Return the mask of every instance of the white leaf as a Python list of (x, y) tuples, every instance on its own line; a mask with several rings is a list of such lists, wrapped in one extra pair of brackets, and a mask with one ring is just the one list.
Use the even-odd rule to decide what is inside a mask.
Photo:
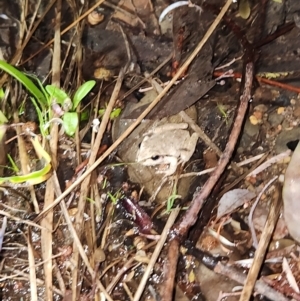
[(248, 202), (256, 196), (255, 193), (252, 192), (246, 189), (234, 189), (224, 194), (220, 200), (217, 213), (217, 219), (218, 219), (223, 216), (230, 213), (247, 202)]
[(299, 294), (299, 288), (292, 272), (290, 268), (286, 258), (284, 257), (283, 259), (282, 268), (286, 275), (288, 282), (294, 291)]

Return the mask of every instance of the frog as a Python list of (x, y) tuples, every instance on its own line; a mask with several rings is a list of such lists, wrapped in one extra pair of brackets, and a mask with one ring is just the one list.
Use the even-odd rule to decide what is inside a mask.
[(149, 131), (145, 133), (137, 153), (136, 161), (145, 166), (169, 166), (166, 168), (157, 170), (156, 173), (163, 173), (166, 177), (174, 174), (179, 164), (188, 162), (192, 156), (195, 150), (198, 138), (197, 133), (190, 134), (188, 130), (188, 123), (174, 123), (166, 124), (154, 127)]

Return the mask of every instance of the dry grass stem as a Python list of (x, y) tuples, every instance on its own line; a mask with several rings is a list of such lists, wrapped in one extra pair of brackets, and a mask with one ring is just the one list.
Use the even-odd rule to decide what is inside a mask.
[(250, 300), (257, 278), (265, 257), (270, 241), (278, 219), (280, 213), (280, 209), (282, 205), (280, 201), (280, 193), (277, 185), (274, 195), (274, 199), (271, 206), (269, 207), (270, 209), (264, 229), (261, 235), (259, 243), (253, 259), (253, 264), (252, 264), (247, 276), (242, 293), (239, 300), (242, 301), (246, 301)]
[[(110, 120), (110, 115), (113, 109), (119, 93), (126, 71), (126, 67), (121, 69), (115, 86), (109, 102), (106, 109), (100, 125), (98, 133), (94, 144), (91, 150), (91, 152), (88, 165), (92, 165), (95, 161), (104, 133)], [(88, 174), (84, 180), (81, 185), (80, 191), (80, 195), (78, 203), (78, 210), (76, 216), (75, 227), (80, 238), (82, 233), (83, 227), (83, 215), (85, 208), (86, 201), (90, 188), (90, 174)], [(78, 272), (79, 258), (78, 242), (74, 241), (73, 246), (73, 250), (72, 261), (75, 265), (72, 273), (72, 280), (73, 278), (72, 287), (72, 297), (74, 301), (76, 301)]]
[(140, 282), (140, 283), (136, 292), (133, 300), (135, 301), (139, 301), (144, 290), (148, 279), (152, 272), (153, 268), (164, 245), (169, 234), (170, 229), (173, 225), (180, 211), (180, 210), (179, 206), (171, 211), (171, 213), (166, 223), (160, 238), (156, 246), (149, 263)]
[[(76, 20), (66, 28), (65, 29), (61, 31), (61, 35), (65, 34), (67, 32), (72, 28), (78, 23), (82, 20), (90, 13), (99, 6), (100, 6), (100, 4), (104, 2), (104, 0), (100, 0)], [(52, 39), (42, 47), (36, 52), (27, 59), (26, 60), (21, 63), (24, 64), (29, 61), (38, 54), (49, 46), (54, 42), (54, 39)], [(56, 2), (56, 0), (52, 0), (55, 2)]]
[(28, 260), (29, 266), (30, 286), (30, 291), (31, 299), (32, 301), (36, 301), (38, 300), (37, 293), (36, 271), (35, 260), (33, 251), (33, 247), (31, 241), (31, 230), (29, 227), (28, 231), (27, 236), (26, 234), (28, 249)]
[[(53, 238), (52, 234), (53, 224), (53, 217), (54, 215), (53, 210), (50, 210), (44, 218), (41, 223), (45, 228), (49, 229), (49, 231), (42, 231), (41, 235), (42, 257), (44, 261), (45, 290), (45, 294), (46, 300), (53, 300), (53, 289), (52, 291), (53, 276), (52, 269), (53, 271), (52, 260), (48, 260), (52, 257), (52, 252)], [(52, 63), (52, 85), (53, 85), (59, 88), (60, 86), (61, 62), (61, 33), (60, 35), (61, 18), (62, 0), (57, 0), (55, 9), (56, 11), (55, 27), (54, 40), (54, 47)], [(51, 138), (49, 142), (51, 161), (52, 159), (52, 167), (55, 171), (58, 165), (57, 160), (58, 138), (58, 130), (59, 132), (58, 124), (53, 123), (51, 126), (50, 135)], [(53, 201), (55, 197), (55, 191), (53, 181), (53, 174), (47, 181), (44, 201), (44, 205), (46, 206), (50, 205)]]

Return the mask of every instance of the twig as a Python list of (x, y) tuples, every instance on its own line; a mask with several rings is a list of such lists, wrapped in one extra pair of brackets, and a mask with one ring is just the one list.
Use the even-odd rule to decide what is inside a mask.
[(262, 195), (266, 190), (278, 177), (279, 176), (276, 176), (268, 182), (264, 187), (257, 197), (251, 208), (248, 219), (249, 219), (249, 225), (250, 231), (252, 235), (252, 239), (254, 248), (257, 248), (258, 246), (258, 242), (253, 223), (253, 215), (256, 207)]
[(31, 238), (32, 233), (30, 227), (28, 229), (28, 233), (26, 236), (28, 247), (28, 261), (29, 265), (30, 293), (30, 298), (32, 301), (36, 301), (38, 300), (37, 293), (36, 271), (35, 262), (33, 251), (33, 248)]
[[(287, 84), (277, 81), (265, 78), (260, 76), (256, 76), (256, 78), (258, 81), (258, 82), (266, 84), (290, 91), (298, 93), (300, 93), (300, 88), (298, 87)], [(242, 77), (241, 73), (235, 72), (233, 73), (232, 73), (231, 77), (237, 78), (241, 78)], [(224, 73), (225, 72), (215, 71), (214, 72), (214, 76), (218, 77), (223, 75)]]
[(183, 120), (187, 122), (192, 129), (196, 132), (200, 139), (204, 141), (206, 145), (216, 152), (216, 153), (219, 157), (222, 155), (222, 151), (217, 147), (215, 143), (212, 142), (212, 141), (198, 125), (183, 111), (182, 110), (179, 114), (183, 119)]
[[(89, 165), (94, 165), (101, 142), (106, 129), (110, 119), (110, 115), (113, 109), (115, 103), (117, 99), (124, 77), (129, 62), (127, 62), (126, 66), (121, 69), (115, 86), (109, 102), (106, 109), (98, 132), (91, 153), (89, 160)], [(79, 238), (81, 237), (83, 230), (82, 223), (83, 225), (83, 216), (85, 208), (86, 200), (88, 193), (90, 189), (90, 179), (91, 175), (89, 173), (85, 178), (81, 185), (79, 201), (78, 202), (78, 211), (76, 215), (75, 226)], [(77, 295), (76, 294), (78, 284), (77, 279), (79, 268), (78, 269), (79, 263), (79, 255), (78, 242), (74, 241), (73, 246), (73, 252), (72, 259), (74, 266), (72, 276), (73, 281), (72, 286), (73, 294)], [(80, 246), (83, 250), (81, 243)]]
[(170, 215), (159, 240), (154, 251), (149, 263), (144, 273), (134, 297), (133, 301), (139, 301), (141, 296), (143, 292), (147, 281), (153, 269), (153, 267), (161, 251), (169, 233), (169, 231), (175, 221), (177, 216), (178, 216), (180, 210), (178, 207), (172, 211)]
[[(259, 244), (254, 256), (253, 263), (248, 273), (246, 281), (241, 295), (239, 301), (246, 301), (250, 300), (254, 286), (263, 262), (269, 243), (280, 213), (281, 204), (279, 195), (280, 195), (278, 186), (277, 185), (274, 196), (274, 200), (272, 203), (264, 229), (261, 236)], [(272, 300), (280, 300), (276, 298)]]
[[(237, 283), (244, 284), (246, 280), (246, 276), (243, 271), (240, 270), (232, 266), (222, 264), (220, 261), (214, 268), (214, 272), (225, 276), (237, 282)], [(262, 280), (258, 280), (255, 284), (254, 288), (256, 292), (265, 296), (270, 300), (283, 301), (288, 301), (291, 299), (286, 298), (286, 297), (269, 286), (263, 281)]]
[[(67, 32), (83, 19), (90, 13), (104, 2), (104, 0), (100, 0), (89, 9), (82, 15), (76, 20), (68, 26), (63, 30), (61, 32), (61, 36), (65, 34)], [(29, 57), (29, 58), (22, 62), (22, 64), (24, 64), (29, 61), (38, 54), (53, 43), (54, 41), (54, 39), (52, 39), (42, 47), (36, 52)], [(55, 1), (57, 0), (53, 0)]]
[(225, 169), (232, 155), (235, 145), (240, 133), (242, 124), (247, 110), (249, 100), (251, 96), (251, 90), (254, 72), (253, 63), (247, 63), (245, 71), (245, 81), (243, 94), (242, 94), (240, 103), (228, 142), (216, 168), (201, 190), (194, 198), (189, 208), (179, 222), (175, 225), (174, 232), (177, 234), (170, 243), (168, 253), (168, 257), (165, 263), (168, 267), (172, 267), (165, 274), (169, 276), (164, 284), (164, 288), (162, 300), (171, 300), (171, 295), (172, 293), (176, 267), (179, 254), (179, 247), (180, 241), (190, 228), (196, 222), (198, 214), (204, 202), (211, 192)]
[[(53, 280), (53, 271), (52, 260), (48, 260), (52, 255), (53, 238), (52, 234), (53, 224), (53, 210), (50, 210), (40, 224), (49, 230), (41, 230), (41, 245), (42, 257), (44, 261), (45, 294), (45, 300), (53, 300), (53, 292), (52, 288)], [(55, 41), (54, 46), (52, 62), (52, 85), (60, 88), (61, 66), (61, 33), (60, 29), (61, 25), (61, 20), (62, 0), (57, 0), (55, 9), (56, 15), (55, 19), (54, 38)], [(52, 162), (51, 162), (53, 170), (56, 170), (58, 165), (57, 159), (58, 139), (58, 124), (56, 123), (51, 124), (50, 134), (51, 140), (49, 141), (50, 153)], [(44, 206), (47, 206), (51, 204), (55, 198), (55, 192), (53, 180), (53, 175), (47, 180), (44, 201)], [(57, 117), (55, 113), (51, 111), (51, 118)]]
[[(65, 202), (60, 202), (60, 206), (69, 230), (71, 234), (74, 241), (73, 249), (74, 251), (74, 245), (76, 245), (76, 252), (78, 249), (78, 251), (92, 278), (95, 278), (96, 275), (95, 272), (91, 266), (89, 262), (89, 260), (85, 251), (82, 245), (79, 237), (74, 227), (68, 212)], [(104, 295), (108, 301), (112, 301), (112, 299), (105, 289), (105, 288), (98, 278), (96, 281), (97, 286), (101, 291)], [(55, 170), (53, 173), (52, 179), (53, 177), (55, 190), (56, 195), (61, 195), (61, 192), (57, 176)]]
[(248, 105), (251, 94), (251, 90), (254, 73), (254, 68), (253, 63), (249, 62), (246, 66), (245, 71), (245, 80), (243, 93), (240, 98), (240, 103), (228, 142), (216, 168), (201, 190), (194, 198), (189, 208), (179, 222), (175, 225), (174, 229), (175, 237), (170, 243), (168, 251), (168, 256), (165, 265), (170, 267), (166, 273), (167, 277), (168, 277), (164, 283), (164, 287), (162, 300), (171, 300), (171, 296), (173, 289), (173, 285), (175, 277), (175, 273), (179, 254), (179, 246), (180, 242), (192, 225), (196, 222), (198, 214), (204, 203), (219, 179), (226, 167), (231, 157), (241, 130), (242, 125)]
[[(161, 297), (163, 301), (171, 300), (173, 291), (176, 268), (179, 254), (179, 244), (183, 237), (191, 226), (196, 222), (198, 214), (204, 202), (208, 196), (228, 164), (234, 149), (235, 145), (240, 133), (245, 114), (247, 109), (251, 91), (254, 69), (253, 63), (249, 62), (245, 68), (245, 81), (243, 94), (241, 95), (239, 108), (238, 109), (236, 118), (226, 147), (218, 163), (217, 167), (203, 187), (201, 191), (196, 195), (186, 213), (180, 221), (175, 225), (174, 230), (175, 235), (169, 246), (167, 259), (165, 262), (165, 279)], [(215, 20), (208, 30), (206, 35), (210, 35), (217, 26), (233, 1), (228, 0)]]
[(128, 96), (133, 92), (139, 88), (140, 86), (146, 82), (164, 66), (170, 61), (173, 56), (173, 53), (171, 53), (164, 61), (149, 74), (145, 76), (146, 77), (142, 80), (132, 88), (124, 94), (122, 98), (120, 99), (122, 100), (126, 98)]
[(0, 215), (6, 216), (8, 218), (17, 221), (15, 222), (26, 224), (30, 226), (39, 228), (40, 229), (45, 229), (45, 228), (29, 220), (24, 220), (15, 216), (12, 215), (6, 212), (7, 211), (0, 210)]
[(185, 234), (188, 228), (194, 224), (197, 218), (197, 216), (205, 200), (209, 195), (218, 180), (225, 169), (230, 159), (240, 133), (245, 114), (248, 106), (248, 102), (251, 97), (251, 90), (253, 78), (254, 68), (253, 63), (247, 63), (245, 71), (245, 82), (243, 94), (241, 95), (240, 104), (238, 108), (237, 115), (234, 123), (225, 149), (220, 159), (216, 168), (208, 180), (204, 185), (202, 189), (195, 197), (191, 205), (186, 213), (182, 218), (182, 219), (176, 226), (175, 231), (181, 236)]

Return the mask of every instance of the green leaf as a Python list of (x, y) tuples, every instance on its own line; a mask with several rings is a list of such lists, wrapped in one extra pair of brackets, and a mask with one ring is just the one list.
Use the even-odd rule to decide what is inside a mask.
[(7, 123), (8, 121), (6, 117), (0, 109), (0, 125)]
[(12, 166), (12, 168), (11, 168), (13, 171), (17, 173), (20, 172), (20, 171), (13, 159), (10, 155), (11, 154), (7, 154), (7, 156)]
[[(1, 147), (3, 146), (4, 142), (3, 140), (5, 136), (7, 128), (7, 126), (3, 124), (4, 125), (0, 125), (0, 143)], [(1, 156), (3, 156), (3, 153), (1, 153)]]
[(117, 118), (117, 116), (118, 118), (122, 110), (120, 109), (122, 108), (117, 108), (113, 110), (110, 115), (110, 119), (113, 120)]
[(64, 122), (63, 124), (65, 131), (67, 135), (72, 136), (74, 135), (79, 123), (79, 121), (78, 114), (75, 112), (66, 112), (63, 116), (62, 118)]
[(105, 109), (99, 109), (98, 113), (100, 118), (101, 117), (104, 115), (105, 111)]
[(47, 85), (45, 88), (48, 93), (52, 99), (55, 99), (57, 103), (62, 105), (69, 97), (64, 91), (57, 87), (52, 85)]
[(41, 183), (49, 178), (51, 174), (50, 172), (51, 168), (51, 159), (49, 155), (42, 147), (38, 139), (38, 136), (31, 137), (31, 141), (38, 156), (43, 166), (43, 168), (37, 171), (35, 171), (25, 175), (6, 177), (4, 177), (0, 178), (0, 184), (2, 184), (8, 182), (15, 184), (18, 184), (33, 185)]
[(89, 120), (89, 111), (85, 110), (86, 111), (82, 111), (80, 114), (80, 121), (85, 121)]
[(43, 110), (45, 107), (45, 105), (47, 105), (47, 109), (51, 104), (51, 100), (48, 94), (43, 85), (43, 84), (36, 75), (32, 74), (28, 74), (24, 73), (27, 77), (34, 79), (37, 83), (39, 87), (41, 92), (42, 92), (45, 97), (47, 101), (46, 103), (39, 102), (39, 104), (42, 108)]
[(90, 80), (81, 85), (76, 92), (73, 98), (73, 110), (77, 110), (76, 109), (82, 99), (92, 90), (96, 83), (96, 81), (94, 80)]
[(45, 104), (47, 104), (47, 100), (45, 96), (37, 86), (23, 73), (11, 65), (2, 60), (0, 60), (0, 68), (12, 76), (22, 84), (37, 100)]
[(35, 99), (31, 97), (31, 100), (36, 110), (38, 116), (40, 128), (42, 134), (45, 138), (48, 134), (48, 131), (46, 131), (45, 126), (45, 121), (43, 115), (43, 113), (37, 103)]
[(0, 88), (0, 98), (3, 98), (5, 95), (4, 89), (2, 88)]

